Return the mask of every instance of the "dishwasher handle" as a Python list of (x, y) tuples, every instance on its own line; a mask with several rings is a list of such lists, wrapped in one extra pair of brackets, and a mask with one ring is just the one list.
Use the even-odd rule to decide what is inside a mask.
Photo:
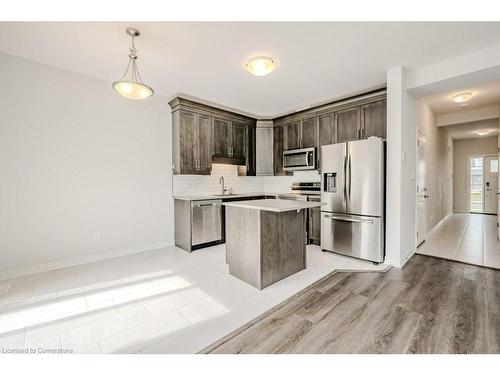
[(220, 200), (213, 200), (209, 201), (200, 201), (192, 202), (192, 207), (198, 207), (215, 206), (220, 206), (222, 205), (222, 201)]

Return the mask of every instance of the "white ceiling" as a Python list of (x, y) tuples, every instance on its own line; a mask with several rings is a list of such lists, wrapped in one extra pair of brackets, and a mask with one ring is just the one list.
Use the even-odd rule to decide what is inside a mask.
[[(425, 101), (428, 103), (435, 115), (439, 115), (485, 107), (493, 105), (500, 105), (500, 81), (494, 81), (483, 84), (464, 87), (458, 90), (437, 94), (425, 97)], [(452, 96), (461, 92), (467, 92), (465, 91), (471, 92), (474, 96), (470, 99), (468, 106), (463, 108), (451, 100)]]
[[(131, 23), (0, 23), (0, 51), (111, 81), (120, 78), (126, 66), (129, 40), (124, 31), (126, 26), (136, 26), (142, 33), (136, 43), (140, 55), (139, 66), (144, 81), (154, 87), (157, 92), (170, 98), (183, 93), (263, 117), (271, 117), (351, 93), (385, 84), (387, 68), (398, 65), (414, 68), (484, 48), (496, 43), (500, 34), (500, 23), (423, 23), (286, 23), (282, 22), (260, 23), (251, 22), (231, 23)], [(272, 74), (262, 77), (251, 76), (244, 69), (245, 62), (255, 55), (267, 55), (277, 60), (277, 68)]]
[[(493, 136), (498, 136), (499, 132), (499, 118), (495, 119), (492, 119), (473, 122), (450, 126), (446, 126), (447, 133), (454, 139), (462, 139), (479, 138)], [(480, 131), (488, 131), (487, 135), (481, 135), (477, 133)]]

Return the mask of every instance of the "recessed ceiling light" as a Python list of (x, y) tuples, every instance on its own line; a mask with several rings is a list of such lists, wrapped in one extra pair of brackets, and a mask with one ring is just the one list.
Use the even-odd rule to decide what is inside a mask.
[(463, 92), (452, 96), (451, 98), (454, 102), (459, 103), (464, 103), (470, 100), (472, 96), (472, 93), (470, 92)]
[(273, 59), (268, 57), (260, 56), (261, 57), (256, 57), (248, 61), (246, 65), (246, 69), (252, 74), (258, 76), (263, 76), (268, 74), (272, 72), (275, 68), (275, 63)]

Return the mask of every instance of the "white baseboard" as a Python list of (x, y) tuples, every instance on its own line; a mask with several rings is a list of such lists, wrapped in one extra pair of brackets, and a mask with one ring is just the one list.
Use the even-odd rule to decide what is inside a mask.
[(426, 238), (432, 234), (440, 228), (444, 223), (452, 214), (452, 212), (450, 212), (441, 220), (427, 233)]
[(18, 268), (4, 271), (0, 271), (0, 281), (34, 274), (69, 267), (86, 264), (122, 256), (168, 247), (174, 246), (174, 244), (169, 242), (162, 242), (151, 245), (135, 247), (117, 251), (98, 253), (76, 258), (66, 259), (56, 261), (42, 264)]

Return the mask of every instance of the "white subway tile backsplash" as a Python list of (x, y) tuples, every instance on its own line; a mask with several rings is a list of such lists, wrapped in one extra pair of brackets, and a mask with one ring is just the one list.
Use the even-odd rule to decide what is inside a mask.
[(237, 176), (237, 166), (220, 164), (212, 164), (212, 173), (210, 176), (192, 175), (173, 175), (173, 192), (174, 196), (183, 195), (203, 195), (220, 194), (219, 178), (224, 175), (225, 186), (233, 188), (233, 193), (273, 192), (291, 192), (291, 186), (293, 182), (320, 181), (320, 176), (317, 171), (304, 171), (294, 172), (294, 176)]

